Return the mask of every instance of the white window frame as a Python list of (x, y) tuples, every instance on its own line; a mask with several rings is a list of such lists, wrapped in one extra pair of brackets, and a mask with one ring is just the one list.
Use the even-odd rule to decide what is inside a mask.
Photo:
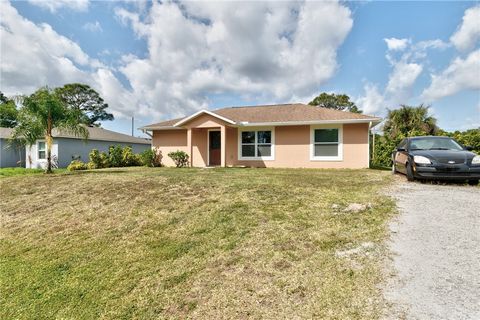
[[(36, 147), (37, 151), (36, 149), (36, 154), (37, 160), (46, 160), (47, 158), (47, 148), (46, 141), (44, 140), (38, 140), (37, 143)], [(45, 149), (43, 150), (45, 153), (45, 158), (40, 158), (39, 155), (40, 151), (41, 151), (39, 147), (40, 143), (44, 143), (45, 145)]]
[[(265, 160), (270, 161), (275, 159), (275, 127), (244, 127), (238, 128), (237, 135), (238, 133), (238, 138), (237, 142), (238, 146), (238, 160), (246, 161)], [(252, 157), (242, 157), (242, 132), (250, 132), (255, 131), (255, 142), (251, 145), (255, 145), (255, 154), (257, 154), (258, 143), (257, 139), (258, 131), (271, 131), (271, 155), (269, 156), (260, 157), (256, 156)]]
[[(310, 125), (310, 161), (343, 161), (343, 124), (326, 124), (322, 125)], [(315, 138), (314, 132), (318, 129), (338, 129), (338, 156), (315, 156), (315, 150), (314, 145), (315, 147), (314, 136)], [(330, 143), (322, 143), (325, 144), (332, 144)], [(323, 144), (321, 143), (315, 143), (318, 144)]]

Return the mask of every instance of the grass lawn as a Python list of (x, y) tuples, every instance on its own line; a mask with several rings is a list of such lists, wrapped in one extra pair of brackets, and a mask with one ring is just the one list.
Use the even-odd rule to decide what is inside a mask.
[(27, 175), (36, 174), (44, 172), (44, 170), (40, 169), (29, 169), (18, 167), (14, 167), (16, 168), (0, 168), (0, 178), (21, 175)]
[[(389, 172), (368, 170), (220, 169), (120, 168), (55, 175), (34, 175), (7, 177), (0, 180), (0, 318), (151, 319), (166, 318), (247, 319), (321, 318), (340, 319), (373, 319), (381, 317), (383, 304), (380, 288), (385, 251), (383, 242), (387, 235), (387, 221), (394, 211), (394, 202), (378, 191), (391, 181)], [(346, 213), (343, 209), (352, 202), (373, 204), (362, 213)]]

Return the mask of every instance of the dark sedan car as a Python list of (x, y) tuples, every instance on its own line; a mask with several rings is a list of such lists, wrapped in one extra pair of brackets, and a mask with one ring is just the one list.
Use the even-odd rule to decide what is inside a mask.
[(393, 164), (392, 169), (393, 173), (399, 172), (404, 173), (409, 181), (416, 179), (443, 179), (468, 181), (469, 184), (478, 184), (480, 177), (480, 156), (470, 152), (471, 148), (465, 147), (450, 137), (428, 136), (406, 138), (398, 145), (397, 149), (392, 155)]

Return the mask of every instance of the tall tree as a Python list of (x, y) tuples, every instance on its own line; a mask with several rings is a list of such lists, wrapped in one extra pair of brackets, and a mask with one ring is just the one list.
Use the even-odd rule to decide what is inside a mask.
[(106, 111), (108, 106), (98, 92), (97, 92), (88, 85), (77, 83), (70, 84), (67, 84), (62, 87), (55, 89), (55, 92), (64, 103), (70, 108), (80, 110), (84, 113), (84, 118), (82, 122), (89, 126), (100, 126), (99, 121), (113, 120), (114, 116)]
[(435, 135), (439, 129), (436, 124), (437, 120), (428, 114), (429, 107), (422, 104), (418, 106), (411, 106), (401, 105), (401, 108), (394, 110), (389, 110), (383, 129), (384, 134), (391, 139), (395, 139), (399, 136), (420, 135), (422, 134), (427, 135)]
[(1, 91), (0, 94), (0, 127), (6, 127), (11, 128), (15, 127), (17, 123), (18, 113), (15, 103), (12, 99), (7, 98)]
[(52, 132), (54, 128), (72, 133), (77, 136), (81, 136), (86, 139), (88, 138), (88, 131), (81, 121), (84, 115), (79, 109), (68, 108), (60, 98), (53, 92), (47, 88), (41, 88), (31, 95), (22, 98), (22, 106), (19, 111), (18, 125), (13, 132), (13, 138), (20, 138), (24, 140), (27, 145), (33, 145), (37, 139), (45, 138), (47, 150), (47, 162), (46, 173), (52, 173), (52, 169), (51, 152), (53, 140)]
[(347, 111), (355, 113), (362, 113), (362, 111), (358, 109), (354, 102), (350, 101), (350, 97), (345, 94), (331, 94), (323, 92), (318, 96), (313, 99), (309, 104), (310, 105), (317, 106), (334, 109), (336, 110)]

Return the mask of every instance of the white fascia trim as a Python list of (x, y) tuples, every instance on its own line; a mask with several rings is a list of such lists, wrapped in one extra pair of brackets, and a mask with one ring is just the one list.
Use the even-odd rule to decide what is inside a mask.
[(193, 114), (186, 118), (179, 121), (172, 126), (177, 127), (185, 123), (198, 116), (202, 114), (207, 114), (214, 117), (226, 122), (230, 124), (236, 124), (236, 122), (207, 110), (201, 110)]
[(366, 123), (378, 124), (383, 120), (380, 118), (373, 118), (371, 119), (356, 119), (334, 120), (324, 120), (302, 121), (297, 121), (275, 122), (261, 122), (263, 123), (257, 122), (242, 122), (238, 123), (239, 127), (262, 126), (280, 126), (303, 125), (310, 125), (333, 124), (343, 124)]
[[(328, 161), (343, 162), (343, 124), (331, 124), (329, 125), (310, 125), (310, 161)], [(315, 129), (338, 129), (338, 156), (315, 156), (314, 151), (314, 133)]]
[(182, 128), (170, 126), (161, 126), (157, 127), (146, 127), (138, 128), (138, 130), (140, 130), (144, 132), (146, 131), (161, 130), (185, 130), (185, 128)]

